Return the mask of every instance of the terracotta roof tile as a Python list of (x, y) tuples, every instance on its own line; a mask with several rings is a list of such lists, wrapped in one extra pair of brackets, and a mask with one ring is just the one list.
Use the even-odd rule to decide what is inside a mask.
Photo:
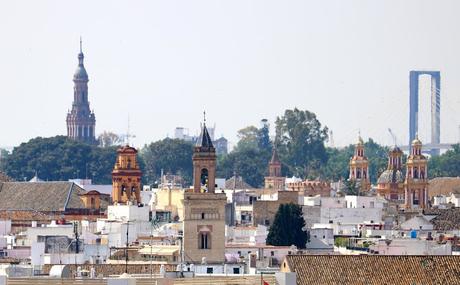
[(297, 273), (297, 285), (310, 284), (368, 284), (372, 285), (389, 284), (460, 284), (460, 256), (389, 256), (367, 255), (352, 256), (346, 255), (291, 255), (286, 257), (282, 265), (282, 271), (288, 271), (285, 262), (291, 270), (289, 270)]
[(0, 182), (0, 210), (24, 210), (47, 211), (60, 211), (71, 208), (75, 209), (84, 208), (83, 203), (78, 195), (86, 192), (77, 185), (71, 182)]

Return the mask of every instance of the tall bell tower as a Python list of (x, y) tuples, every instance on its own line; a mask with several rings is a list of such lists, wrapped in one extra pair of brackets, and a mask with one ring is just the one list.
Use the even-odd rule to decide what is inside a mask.
[(406, 165), (405, 196), (405, 209), (423, 209), (427, 208), (428, 204), (428, 184), (427, 159), (422, 153), (422, 142), (418, 138), (417, 134), (415, 138), (412, 142), (411, 149), (411, 153), (407, 159)]
[(223, 193), (215, 193), (216, 156), (215, 150), (204, 121), (202, 128), (201, 133), (192, 157), (194, 178), (193, 189), (187, 190), (184, 194), (184, 235), (183, 242), (186, 262), (195, 263), (221, 263), (225, 261), (225, 215), (226, 195)]
[(137, 159), (137, 150), (134, 148), (127, 145), (117, 150), (117, 159), (112, 174), (112, 199), (113, 203), (126, 203), (129, 201), (135, 204), (141, 203), (140, 191), (141, 187), (141, 178), (142, 174)]
[(265, 188), (268, 189), (284, 190), (285, 188), (285, 177), (282, 177), (281, 172), (281, 166), (282, 168), (281, 162), (278, 156), (277, 150), (275, 146), (273, 146), (272, 155), (271, 159), (269, 163), (268, 171), (268, 175), (264, 180)]
[(214, 193), (215, 189), (216, 156), (216, 152), (204, 121), (199, 139), (196, 146), (194, 148), (194, 152), (192, 157), (193, 163), (193, 176), (194, 184), (193, 191), (196, 193)]
[(357, 143), (355, 145), (355, 151), (353, 156), (350, 160), (349, 166), (350, 168), (350, 173), (349, 180), (356, 181), (359, 185), (360, 189), (359, 189), (361, 193), (369, 191), (371, 186), (370, 184), (369, 173), (368, 160), (364, 153), (364, 144), (363, 140), (359, 134)]
[(82, 51), (82, 42), (80, 38), (80, 52), (78, 55), (78, 65), (73, 77), (74, 87), (74, 96), (72, 105), (72, 109), (68, 112), (66, 120), (67, 126), (67, 137), (76, 140), (92, 144), (97, 144), (95, 137), (95, 114), (90, 109), (88, 98), (88, 75), (84, 66), (84, 55)]

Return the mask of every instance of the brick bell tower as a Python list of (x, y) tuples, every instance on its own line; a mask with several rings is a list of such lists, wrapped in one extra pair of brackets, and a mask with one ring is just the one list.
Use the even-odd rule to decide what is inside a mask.
[(141, 199), (140, 194), (142, 173), (137, 160), (137, 150), (134, 148), (127, 145), (117, 150), (117, 159), (112, 174), (112, 199), (113, 203), (126, 203), (129, 201), (135, 204), (141, 203)]
[(221, 263), (225, 261), (225, 215), (226, 195), (223, 193), (215, 193), (216, 153), (204, 121), (199, 139), (194, 149), (193, 158), (193, 189), (188, 189), (184, 194), (184, 241), (185, 261), (197, 264), (204, 263)]
[(267, 177), (265, 177), (264, 183), (265, 188), (268, 189), (284, 190), (285, 188), (285, 177), (282, 177), (281, 172), (281, 166), (282, 168), (281, 162), (278, 156), (277, 150), (275, 146), (273, 146), (272, 155), (270, 162), (269, 161), (268, 172), (269, 172)]
[(82, 51), (82, 42), (80, 38), (80, 52), (78, 55), (78, 65), (73, 77), (74, 87), (74, 97), (72, 105), (72, 109), (68, 112), (66, 120), (67, 126), (67, 137), (68, 137), (74, 140), (85, 142), (91, 144), (97, 144), (97, 140), (95, 138), (95, 114), (90, 109), (88, 98), (88, 75), (84, 66), (84, 55)]

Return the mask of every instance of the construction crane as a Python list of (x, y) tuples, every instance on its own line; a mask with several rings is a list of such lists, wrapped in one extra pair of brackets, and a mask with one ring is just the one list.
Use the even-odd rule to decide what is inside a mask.
[(335, 146), (335, 145), (334, 139), (333, 132), (331, 129), (329, 132), (329, 143), (331, 148), (334, 148)]
[(388, 132), (389, 132), (392, 138), (393, 142), (396, 147), (397, 144), (397, 139), (395, 135), (392, 131), (391, 128), (388, 128)]

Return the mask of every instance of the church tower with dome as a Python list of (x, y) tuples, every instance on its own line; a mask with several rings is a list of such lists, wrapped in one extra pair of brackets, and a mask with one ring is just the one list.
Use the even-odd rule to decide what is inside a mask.
[(427, 159), (422, 153), (422, 142), (418, 138), (417, 134), (416, 137), (412, 142), (411, 152), (407, 159), (406, 166), (405, 193), (405, 209), (423, 209), (427, 208), (428, 204), (428, 184)]
[(359, 134), (357, 143), (355, 145), (355, 151), (353, 156), (350, 160), (349, 166), (350, 168), (350, 172), (349, 181), (355, 181), (357, 186), (359, 187), (359, 192), (364, 193), (369, 191), (371, 187), (369, 176), (369, 165), (367, 157), (364, 154), (364, 144), (363, 140)]
[(403, 153), (399, 147), (395, 146), (389, 151), (387, 170), (380, 175), (377, 181), (377, 194), (382, 197), (386, 198), (387, 200), (401, 204), (405, 203), (404, 202), (404, 181), (405, 183), (404, 175), (402, 171), (402, 159)]
[(78, 66), (73, 76), (74, 88), (74, 94), (72, 106), (72, 109), (68, 112), (66, 121), (67, 125), (67, 137), (68, 137), (74, 140), (85, 142), (91, 144), (97, 144), (95, 136), (95, 114), (90, 109), (88, 98), (88, 75), (84, 66), (84, 55), (82, 51), (82, 42), (80, 38), (80, 52), (78, 55)]

